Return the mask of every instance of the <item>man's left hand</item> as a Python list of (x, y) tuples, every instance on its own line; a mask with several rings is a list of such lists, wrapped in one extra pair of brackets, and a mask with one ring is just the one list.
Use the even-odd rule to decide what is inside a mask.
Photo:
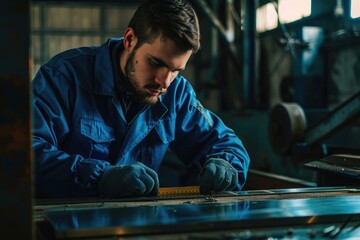
[(200, 174), (200, 192), (203, 194), (208, 194), (213, 192), (230, 191), (234, 189), (238, 183), (238, 175), (237, 171), (228, 161), (218, 158), (213, 158), (206, 161)]

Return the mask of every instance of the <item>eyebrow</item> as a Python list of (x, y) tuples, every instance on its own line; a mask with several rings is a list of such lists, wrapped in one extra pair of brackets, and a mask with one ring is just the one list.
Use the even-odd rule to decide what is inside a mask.
[(181, 71), (185, 69), (186, 68), (174, 68), (171, 66), (167, 64), (159, 58), (156, 57), (151, 55), (148, 55), (148, 57), (154, 60), (159, 63), (159, 64), (164, 66), (168, 68), (172, 71)]

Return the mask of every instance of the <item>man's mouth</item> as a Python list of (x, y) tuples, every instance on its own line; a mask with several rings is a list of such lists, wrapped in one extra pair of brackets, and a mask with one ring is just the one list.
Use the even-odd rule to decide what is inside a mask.
[(165, 92), (158, 89), (148, 89), (149, 92), (151, 96), (159, 96)]

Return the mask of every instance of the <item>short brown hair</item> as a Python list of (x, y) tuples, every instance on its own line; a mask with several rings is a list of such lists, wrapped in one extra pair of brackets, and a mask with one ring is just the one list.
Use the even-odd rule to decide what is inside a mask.
[(153, 41), (157, 36), (161, 35), (174, 41), (176, 46), (180, 49), (185, 51), (192, 50), (194, 54), (200, 47), (200, 33), (198, 19), (194, 9), (190, 3), (186, 0), (148, 0), (141, 4), (130, 21), (128, 27), (132, 28), (138, 38), (138, 42), (137, 47), (140, 47), (144, 43)]

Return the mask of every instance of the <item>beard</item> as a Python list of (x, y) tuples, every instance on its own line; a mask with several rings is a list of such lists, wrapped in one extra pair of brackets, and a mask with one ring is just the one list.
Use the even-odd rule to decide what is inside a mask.
[[(125, 77), (128, 79), (131, 90), (134, 94), (134, 100), (143, 104), (149, 104), (153, 105), (157, 103), (159, 99), (159, 96), (166, 93), (165, 92), (167, 91), (163, 90), (162, 90), (160, 85), (155, 83), (149, 83), (147, 84), (143, 87), (141, 87), (139, 83), (135, 77), (135, 72), (136, 72), (135, 68), (134, 59), (136, 52), (136, 46), (133, 51), (130, 54), (126, 62), (125, 67)], [(148, 89), (149, 90), (157, 90), (161, 89), (161, 90), (161, 94), (157, 96), (152, 96), (149, 92), (145, 91)]]

